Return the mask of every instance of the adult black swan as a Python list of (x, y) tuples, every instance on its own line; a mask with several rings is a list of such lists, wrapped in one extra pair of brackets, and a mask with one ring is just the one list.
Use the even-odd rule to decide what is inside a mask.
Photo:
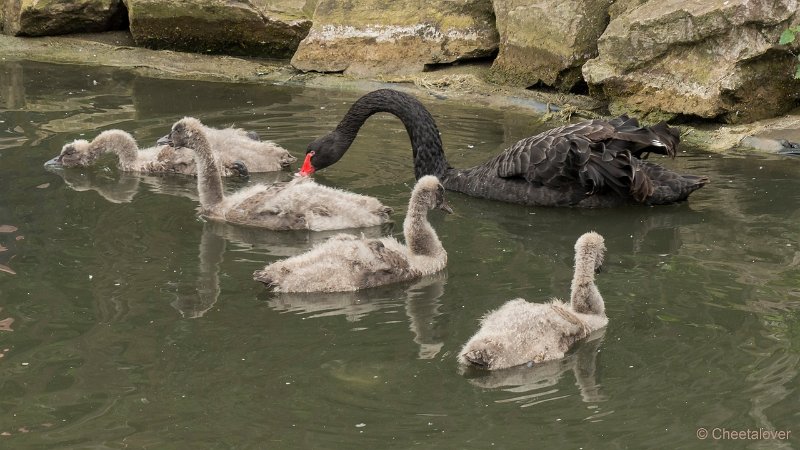
[(521, 140), (495, 157), (480, 165), (465, 169), (455, 169), (448, 164), (435, 121), (425, 107), (413, 96), (389, 88), (369, 92), (354, 103), (334, 131), (315, 140), (308, 146), (302, 172), (308, 174), (327, 167), (338, 161), (348, 149), (365, 121), (373, 114), (383, 112), (394, 114), (404, 123), (412, 144), (415, 178), (430, 175), (438, 177), (446, 189), (477, 197), (535, 206), (607, 207), (628, 204), (660, 205), (682, 201), (708, 182), (708, 177), (678, 174), (659, 165), (642, 160), (652, 153), (664, 154), (674, 158), (680, 132), (662, 122), (651, 127), (640, 127), (636, 119), (623, 116), (610, 120), (590, 120), (555, 128)]

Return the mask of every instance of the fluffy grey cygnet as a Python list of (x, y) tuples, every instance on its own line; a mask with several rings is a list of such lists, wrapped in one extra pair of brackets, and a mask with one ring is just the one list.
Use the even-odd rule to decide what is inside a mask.
[(263, 269), (254, 272), (254, 279), (279, 292), (328, 292), (353, 291), (412, 279), (438, 272), (446, 266), (447, 254), (433, 228), (427, 220), (428, 210), (436, 208), (451, 212), (444, 198), (444, 189), (436, 177), (426, 176), (419, 179), (412, 193), (403, 227), (406, 244), (402, 244), (392, 237), (377, 239), (358, 238), (351, 235), (340, 234), (302, 254), (270, 264)]
[[(193, 175), (197, 172), (192, 150), (171, 145), (161, 145), (140, 149), (132, 135), (123, 130), (113, 129), (102, 132), (91, 141), (80, 139), (64, 145), (58, 157), (48, 162), (66, 167), (83, 167), (93, 165), (102, 154), (109, 152), (118, 155), (118, 167), (124, 171), (154, 173), (177, 173)], [(219, 166), (223, 168), (222, 176), (238, 175), (236, 163), (244, 164), (248, 172), (263, 172), (278, 171), (296, 161), (290, 153), (273, 142), (253, 140), (244, 129), (232, 128), (217, 129), (209, 127), (203, 127), (210, 144), (211, 150)]]
[(320, 185), (307, 177), (297, 177), (289, 182), (270, 184), (254, 184), (228, 196), (224, 194), (219, 168), (212, 152), (206, 129), (198, 119), (187, 117), (179, 121), (173, 126), (170, 137), (176, 146), (188, 148), (195, 153), (198, 168), (197, 179), (201, 205), (201, 214), (209, 219), (275, 230), (298, 230), (305, 229), (317, 231), (374, 226), (389, 222), (391, 210), (374, 198)]
[(556, 298), (549, 303), (530, 303), (521, 298), (508, 301), (497, 310), (491, 311), (484, 316), (479, 330), (465, 345), (459, 353), (459, 363), (476, 365), (490, 370), (503, 369), (531, 362), (535, 363), (562, 358), (572, 345), (592, 332), (606, 326), (608, 322), (605, 312), (603, 299), (594, 281), (594, 274), (602, 265), (605, 249), (603, 237), (594, 231), (582, 235), (575, 244), (575, 269), (571, 287), (570, 303), (566, 304)]

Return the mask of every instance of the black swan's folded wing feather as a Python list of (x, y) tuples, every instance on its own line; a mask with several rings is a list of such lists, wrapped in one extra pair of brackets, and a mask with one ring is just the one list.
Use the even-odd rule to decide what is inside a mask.
[(529, 182), (557, 189), (579, 181), (589, 194), (605, 188), (611, 189), (623, 195), (631, 195), (638, 201), (642, 201), (653, 193), (653, 186), (646, 174), (641, 171), (637, 157), (651, 152), (674, 156), (679, 139), (679, 132), (663, 123), (650, 127), (640, 127), (636, 119), (621, 116), (611, 120), (589, 120), (552, 129), (538, 135), (521, 140), (494, 159), (498, 174), (502, 178), (522, 177)]

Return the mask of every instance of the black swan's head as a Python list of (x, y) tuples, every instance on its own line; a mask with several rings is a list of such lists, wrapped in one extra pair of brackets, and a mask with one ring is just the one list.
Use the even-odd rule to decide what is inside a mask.
[(310, 175), (317, 171), (332, 165), (341, 159), (349, 147), (349, 143), (344, 143), (337, 130), (330, 133), (315, 140), (308, 145), (306, 152), (306, 157), (302, 168), (299, 175)]

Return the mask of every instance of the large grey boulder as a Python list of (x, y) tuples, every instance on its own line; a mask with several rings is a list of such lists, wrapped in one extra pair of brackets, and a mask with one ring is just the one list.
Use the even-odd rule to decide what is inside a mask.
[(121, 0), (0, 0), (0, 27), (4, 34), (19, 36), (37, 36), (66, 34), (80, 32), (93, 32), (113, 30), (127, 27), (127, 16), (125, 8)]
[(609, 0), (493, 0), (500, 40), (499, 54), (494, 62), (490, 73), (493, 81), (516, 86), (528, 87), (539, 83), (566, 91), (575, 86), (581, 79), (581, 68), (584, 62), (597, 55), (597, 40), (603, 32), (608, 22)]
[(382, 74), (404, 74), (422, 72), (427, 64), (451, 63), (455, 61), (488, 56), (496, 52), (498, 36), (495, 29), (491, 0), (429, 0), (424, 2), (416, 0), (361, 0), (357, 2), (346, 0), (320, 0), (314, 13), (313, 26), (292, 59), (292, 66), (303, 71), (338, 72), (359, 76), (372, 76)]
[(629, 10), (615, 11), (616, 15), (598, 42), (599, 56), (583, 65), (583, 74), (592, 89), (601, 92), (610, 99), (612, 112), (628, 112), (662, 118), (677, 115), (691, 115), (734, 123), (745, 122), (778, 115), (795, 105), (800, 95), (800, 83), (792, 77), (797, 59), (778, 43), (780, 33), (793, 22), (798, 0), (650, 0), (638, 6), (639, 1), (628, 1)]
[(311, 26), (310, 17), (316, 0), (127, 0), (129, 12), (131, 34), (138, 45), (156, 49), (168, 49), (204, 53), (220, 53), (233, 55), (284, 58), (291, 56)]

